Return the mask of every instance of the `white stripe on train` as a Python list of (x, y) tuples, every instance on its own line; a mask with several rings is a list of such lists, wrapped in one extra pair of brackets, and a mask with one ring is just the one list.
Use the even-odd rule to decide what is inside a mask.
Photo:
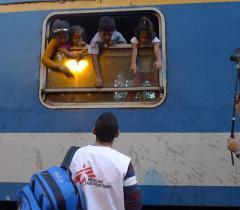
[[(157, 185), (180, 186), (240, 186), (240, 160), (235, 159), (235, 166), (231, 165), (230, 153), (226, 148), (226, 141), (229, 135), (228, 133), (122, 133), (115, 143), (115, 148), (121, 152), (131, 157), (139, 183), (143, 185)], [(0, 178), (1, 182), (28, 182), (31, 175), (35, 172), (60, 163), (67, 149), (72, 145), (77, 145), (82, 146), (94, 143), (94, 136), (90, 133), (0, 133), (0, 165), (4, 166), (4, 170), (0, 170)]]

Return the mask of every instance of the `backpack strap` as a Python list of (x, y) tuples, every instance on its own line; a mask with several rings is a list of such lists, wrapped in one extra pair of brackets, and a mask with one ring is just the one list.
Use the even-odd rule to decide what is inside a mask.
[(25, 210), (23, 209), (34, 210), (41, 210), (41, 209), (36, 199), (35, 198), (31, 188), (29, 184), (28, 184), (22, 188), (18, 193), (18, 196), (20, 201), (20, 205), (18, 209), (21, 210), (19, 209)]
[(61, 164), (61, 168), (65, 168), (63, 169), (68, 170), (71, 163), (73, 157), (75, 153), (80, 147), (75, 146), (71, 146), (67, 152)]
[[(69, 167), (71, 163), (73, 157), (75, 153), (80, 147), (75, 146), (71, 146), (67, 152), (61, 164), (61, 168), (62, 168), (68, 171), (70, 177), (71, 177), (71, 173), (69, 169)], [(78, 190), (76, 184), (72, 181), (74, 180), (70, 179), (72, 183), (74, 188), (75, 188), (75, 190), (77, 197), (78, 200), (76, 206), (78, 210), (82, 209), (81, 206), (81, 200), (79, 196)]]

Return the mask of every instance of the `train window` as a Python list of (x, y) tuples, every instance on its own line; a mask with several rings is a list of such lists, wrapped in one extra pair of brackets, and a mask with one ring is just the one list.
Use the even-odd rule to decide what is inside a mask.
[[(76, 60), (67, 58), (60, 52), (56, 52), (53, 60), (58, 63), (67, 66), (75, 77), (68, 77), (41, 64), (40, 71), (40, 92), (39, 90), (40, 99), (44, 105), (50, 108), (82, 108), (87, 107), (91, 108), (102, 107), (108, 108), (117, 107), (155, 107), (161, 104), (166, 96), (166, 62), (165, 39), (165, 24), (163, 14), (158, 10), (150, 8), (132, 8), (130, 9), (114, 9), (91, 11), (74, 11), (54, 13), (45, 18), (43, 25), (42, 42), (42, 48), (41, 55), (43, 55), (49, 40), (50, 27), (55, 19), (59, 19), (67, 21), (71, 25), (80, 25), (85, 28), (86, 34), (86, 40), (89, 44), (91, 39), (98, 30), (98, 23), (100, 18), (107, 15), (113, 17), (116, 22), (116, 27), (117, 31), (121, 32), (127, 41), (127, 44), (118, 44), (102, 50), (98, 58), (104, 82), (103, 88), (95, 88), (95, 75), (92, 62), (92, 58), (87, 49), (77, 47), (68, 49), (73, 53), (84, 52), (84, 57), (80, 60)], [(161, 39), (160, 46), (162, 70), (158, 71), (153, 66), (155, 59), (154, 50), (152, 46), (139, 47), (138, 52), (137, 65), (140, 73), (134, 75), (130, 69), (132, 49), (130, 42), (134, 32), (134, 29), (143, 15), (152, 21), (156, 34)]]

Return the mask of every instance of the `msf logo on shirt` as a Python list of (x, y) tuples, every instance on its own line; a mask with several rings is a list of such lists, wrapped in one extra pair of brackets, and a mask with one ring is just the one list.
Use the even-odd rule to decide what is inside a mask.
[(96, 178), (96, 175), (95, 175), (93, 170), (91, 166), (90, 167), (86, 167), (85, 163), (82, 168), (82, 169), (79, 170), (76, 174), (74, 178), (74, 182), (76, 183), (79, 182), (81, 184), (87, 184), (87, 182), (89, 178), (94, 179)]
[(102, 180), (96, 179), (96, 176), (91, 166), (87, 167), (86, 168), (86, 164), (84, 164), (82, 168), (76, 174), (74, 178), (74, 182), (77, 183), (84, 185), (86, 185), (96, 187), (102, 188), (109, 189), (112, 187), (108, 182), (107, 184)]

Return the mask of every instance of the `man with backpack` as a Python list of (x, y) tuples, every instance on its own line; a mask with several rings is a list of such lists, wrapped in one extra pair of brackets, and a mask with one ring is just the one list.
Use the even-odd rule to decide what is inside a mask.
[(96, 121), (93, 133), (96, 137), (95, 145), (89, 145), (81, 148), (76, 151), (69, 168), (72, 174), (73, 180), (76, 184), (79, 190), (82, 205), (83, 209), (92, 210), (137, 210), (141, 209), (141, 193), (136, 179), (134, 170), (130, 158), (112, 148), (114, 138), (118, 137), (119, 134), (117, 118), (110, 112), (105, 112), (99, 116), (99, 117)]

